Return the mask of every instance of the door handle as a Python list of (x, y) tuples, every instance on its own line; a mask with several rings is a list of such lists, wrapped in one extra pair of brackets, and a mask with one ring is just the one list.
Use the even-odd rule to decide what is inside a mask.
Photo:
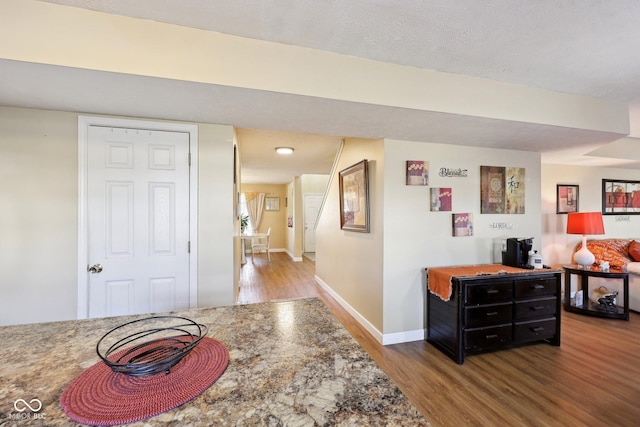
[(91, 273), (92, 274), (100, 273), (103, 269), (103, 266), (100, 264), (95, 264), (92, 266), (87, 266), (87, 271)]

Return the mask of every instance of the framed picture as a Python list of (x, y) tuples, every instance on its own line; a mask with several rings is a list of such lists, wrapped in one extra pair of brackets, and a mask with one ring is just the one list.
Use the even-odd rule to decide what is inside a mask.
[(557, 184), (557, 207), (556, 214), (564, 214), (578, 212), (579, 210), (579, 185), (573, 185)]
[(602, 215), (636, 215), (640, 214), (640, 181), (602, 179)]
[(473, 236), (473, 213), (453, 213), (452, 216), (452, 236), (456, 237), (465, 236)]
[(365, 159), (339, 172), (340, 221), (341, 229), (345, 230), (361, 232), (369, 232), (369, 204), (368, 181), (368, 161)]
[(505, 201), (505, 167), (481, 166), (480, 172), (481, 180), (481, 213), (484, 214), (491, 213), (500, 214), (504, 213)]
[(268, 211), (279, 211), (280, 209), (279, 197), (266, 197), (265, 200), (265, 210)]
[(406, 163), (406, 185), (416, 185), (427, 186), (429, 183), (429, 162), (420, 160), (407, 160)]
[(525, 214), (525, 168), (514, 167), (480, 166), (481, 190), (481, 214)]
[(452, 211), (452, 188), (440, 188), (432, 187), (430, 190), (430, 211)]

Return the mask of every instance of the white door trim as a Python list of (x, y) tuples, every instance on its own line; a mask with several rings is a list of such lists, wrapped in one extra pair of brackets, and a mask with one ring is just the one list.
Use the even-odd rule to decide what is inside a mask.
[(197, 308), (197, 247), (197, 235), (198, 167), (198, 126), (196, 125), (106, 117), (78, 116), (78, 258), (77, 274), (78, 286), (77, 319), (83, 319), (88, 318), (89, 304), (87, 264), (89, 251), (87, 206), (88, 202), (87, 186), (88, 172), (87, 156), (88, 130), (91, 125), (107, 126), (164, 131), (182, 132), (189, 133), (191, 159), (189, 199), (190, 243), (189, 280), (190, 308)]

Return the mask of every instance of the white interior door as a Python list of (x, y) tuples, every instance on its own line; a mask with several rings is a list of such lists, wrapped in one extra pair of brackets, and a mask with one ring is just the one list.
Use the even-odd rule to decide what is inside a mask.
[(304, 240), (303, 244), (304, 248), (304, 252), (310, 253), (311, 252), (315, 252), (315, 238), (316, 224), (323, 199), (323, 195), (321, 194), (305, 193), (303, 199), (304, 230)]
[(88, 244), (89, 279), (88, 283), (89, 317), (99, 317), (139, 313), (160, 312), (189, 308), (189, 133), (96, 126), (89, 126), (87, 142)]

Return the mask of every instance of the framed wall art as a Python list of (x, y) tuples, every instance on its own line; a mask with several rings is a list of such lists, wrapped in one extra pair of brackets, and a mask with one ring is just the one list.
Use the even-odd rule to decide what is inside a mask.
[(416, 185), (427, 186), (429, 183), (429, 161), (413, 160), (407, 160), (406, 163), (406, 185)]
[(368, 161), (365, 159), (339, 172), (340, 222), (341, 229), (350, 231), (363, 232), (370, 232), (369, 217), (369, 202), (368, 179)]
[(557, 184), (557, 205), (556, 214), (563, 214), (574, 213), (579, 211), (579, 185), (573, 185)]
[(606, 179), (602, 179), (602, 215), (636, 215), (640, 214), (640, 181)]
[(279, 211), (280, 209), (280, 201), (279, 197), (266, 197), (265, 200), (265, 210), (268, 211)]
[(430, 190), (430, 211), (452, 211), (452, 188), (438, 188), (432, 187)]
[(452, 236), (456, 237), (465, 236), (473, 236), (473, 213), (453, 213), (452, 216)]
[(513, 167), (481, 166), (480, 172), (481, 178), (481, 214), (525, 214), (525, 168)]

